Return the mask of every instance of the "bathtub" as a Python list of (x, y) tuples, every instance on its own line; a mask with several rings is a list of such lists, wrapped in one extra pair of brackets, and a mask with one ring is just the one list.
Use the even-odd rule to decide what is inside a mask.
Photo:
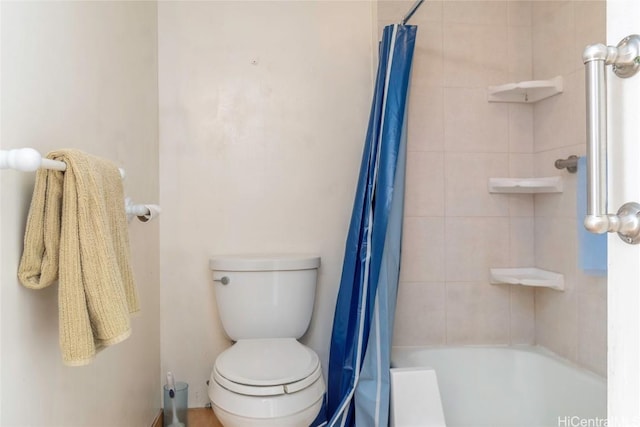
[(558, 427), (580, 425), (605, 425), (607, 388), (605, 379), (575, 366), (540, 347), (519, 346), (515, 347), (394, 347), (392, 351), (392, 367), (431, 367), (436, 371), (447, 427), (479, 427), (483, 426), (500, 427)]

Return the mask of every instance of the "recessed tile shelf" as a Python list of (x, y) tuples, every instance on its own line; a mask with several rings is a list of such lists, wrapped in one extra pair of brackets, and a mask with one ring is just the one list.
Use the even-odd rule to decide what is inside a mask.
[(490, 270), (490, 276), (491, 284), (508, 284), (528, 286), (539, 287), (546, 287), (561, 291), (564, 291), (564, 275), (536, 268), (494, 268)]
[(489, 178), (489, 193), (561, 193), (563, 190), (563, 184), (562, 177), (559, 176), (555, 177), (527, 178)]
[(534, 103), (558, 94), (563, 93), (563, 81), (562, 76), (557, 76), (551, 79), (547, 80), (521, 81), (523, 82), (512, 83), (496, 86), (490, 86), (488, 89), (488, 102), (495, 102), (526, 103)]

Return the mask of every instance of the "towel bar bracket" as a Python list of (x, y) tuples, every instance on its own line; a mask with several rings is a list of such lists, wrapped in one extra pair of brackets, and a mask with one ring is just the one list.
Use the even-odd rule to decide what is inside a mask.
[(557, 159), (554, 164), (557, 169), (567, 169), (567, 172), (572, 173), (576, 173), (578, 168), (577, 163), (578, 165), (578, 156), (574, 155), (570, 155), (567, 159)]

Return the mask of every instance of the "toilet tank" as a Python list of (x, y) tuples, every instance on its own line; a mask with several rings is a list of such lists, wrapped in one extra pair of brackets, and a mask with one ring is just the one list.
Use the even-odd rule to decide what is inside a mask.
[(318, 269), (320, 265), (319, 256), (303, 255), (253, 255), (251, 256), (215, 256), (210, 259), (209, 265), (212, 270), (216, 301), (221, 322), (228, 336), (233, 340), (263, 338), (299, 338), (307, 331), (313, 311)]

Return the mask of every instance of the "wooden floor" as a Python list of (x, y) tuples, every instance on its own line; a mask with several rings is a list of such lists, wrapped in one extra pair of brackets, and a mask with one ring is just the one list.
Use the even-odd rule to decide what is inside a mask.
[[(188, 423), (187, 423), (189, 427), (223, 427), (221, 423), (217, 420), (211, 408), (190, 408), (188, 411)], [(162, 427), (163, 423), (162, 419), (162, 415), (160, 415), (152, 427)]]
[(212, 409), (210, 408), (190, 408), (188, 411), (188, 427), (223, 427), (221, 423), (217, 420)]

